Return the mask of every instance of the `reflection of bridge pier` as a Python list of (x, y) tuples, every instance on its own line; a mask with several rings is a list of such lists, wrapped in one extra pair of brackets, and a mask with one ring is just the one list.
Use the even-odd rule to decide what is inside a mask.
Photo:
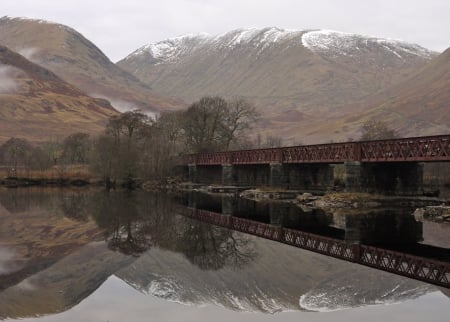
[(328, 191), (334, 184), (334, 165), (343, 164), (343, 176), (347, 191), (356, 192), (375, 192), (387, 194), (408, 195), (413, 195), (422, 193), (423, 171), (423, 162), (450, 162), (450, 135), (443, 136), (408, 138), (388, 140), (327, 144), (264, 149), (195, 154), (186, 156), (184, 161), (180, 164), (188, 170), (189, 180), (197, 183), (249, 186), (268, 186), (293, 189)]
[(232, 194), (219, 194), (189, 193), (186, 205), (191, 208), (202, 209), (225, 215), (252, 220), (275, 226), (315, 233), (352, 242), (359, 242), (370, 244), (388, 243), (393, 244), (412, 244), (422, 240), (422, 223), (416, 221), (410, 213), (388, 210), (376, 210), (368, 211), (361, 210), (357, 213), (340, 212), (330, 213), (318, 208), (299, 207), (290, 203), (278, 202), (258, 202), (251, 200), (239, 198)]
[(370, 211), (372, 212), (350, 214), (346, 213), (340, 214), (334, 212), (332, 221), (334, 227), (341, 229), (345, 232), (345, 240), (352, 242), (359, 242), (369, 244), (412, 244), (423, 240), (422, 223), (417, 221), (410, 213), (399, 213), (391, 211)]

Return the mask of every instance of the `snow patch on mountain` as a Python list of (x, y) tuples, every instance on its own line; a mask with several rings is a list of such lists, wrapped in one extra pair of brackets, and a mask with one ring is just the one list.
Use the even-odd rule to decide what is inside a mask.
[(255, 47), (261, 46), (265, 46), (276, 43), (284, 39), (298, 35), (302, 32), (298, 30), (288, 30), (272, 27), (271, 28), (257, 29), (259, 28), (244, 29), (240, 29), (236, 30), (214, 37), (215, 38), (211, 41), (216, 44), (219, 44), (223, 47), (234, 48), (240, 45), (252, 45)]
[(415, 55), (425, 58), (429, 58), (433, 56), (433, 52), (416, 44), (412, 44), (399, 40), (379, 38), (329, 30), (317, 30), (315, 31), (310, 31), (303, 34), (301, 39), (303, 46), (314, 52), (324, 53), (328, 53), (334, 56), (352, 56), (361, 51), (369, 50), (376, 45), (380, 46), (400, 59), (404, 59), (404, 55)]
[(214, 36), (205, 33), (193, 34), (189, 34), (146, 45), (140, 48), (125, 58), (124, 60), (128, 60), (137, 57), (149, 54), (151, 58), (155, 60), (154, 64), (157, 65), (163, 63), (173, 63), (186, 56), (195, 50), (232, 50), (240, 46), (246, 46), (259, 49), (258, 53), (270, 46), (284, 40), (296, 37), (300, 37), (304, 31), (282, 29), (273, 27), (260, 29), (256, 28), (234, 30), (226, 33)]
[(125, 60), (129, 59), (135, 56), (140, 56), (147, 53), (154, 59), (157, 60), (156, 64), (167, 62), (173, 62), (177, 61), (180, 57), (188, 53), (203, 42), (210, 38), (210, 35), (206, 33), (200, 33), (198, 34), (189, 34), (177, 37), (172, 38), (159, 42), (146, 45), (140, 48), (125, 58)]

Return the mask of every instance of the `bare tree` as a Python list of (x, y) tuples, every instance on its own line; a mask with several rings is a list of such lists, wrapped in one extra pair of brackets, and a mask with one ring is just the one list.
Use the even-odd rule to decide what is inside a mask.
[(183, 114), (182, 127), (186, 140), (187, 146), (194, 152), (225, 150), (230, 148), (233, 142), (237, 144), (239, 139), (245, 140), (245, 132), (251, 128), (257, 119), (258, 115), (254, 107), (243, 99), (235, 99), (229, 102), (220, 97), (203, 97), (198, 101), (193, 103)]
[(63, 142), (63, 151), (62, 156), (65, 161), (70, 164), (81, 163), (86, 163), (88, 158), (89, 152), (91, 148), (91, 143), (90, 139), (89, 134), (79, 132), (70, 135), (65, 138)]
[(219, 150), (223, 148), (224, 144), (223, 136), (221, 135), (222, 121), (225, 115), (227, 103), (223, 98), (217, 97), (203, 97), (198, 101), (193, 103), (184, 113), (182, 128), (183, 128), (188, 147), (194, 152), (211, 151)]
[(18, 138), (11, 138), (3, 144), (0, 148), (0, 155), (1, 163), (9, 167), (8, 171), (10, 176), (17, 176), (17, 171), (19, 166), (25, 167), (29, 167), (31, 161), (31, 157), (33, 149), (31, 145), (27, 140)]
[(385, 122), (377, 120), (370, 120), (362, 125), (361, 129), (362, 135), (361, 133), (360, 141), (376, 140), (381, 139), (390, 139), (398, 137), (395, 130), (389, 128)]
[(222, 123), (225, 140), (226, 148), (228, 150), (232, 142), (244, 137), (244, 133), (248, 130), (250, 130), (256, 121), (259, 115), (254, 106), (242, 99), (234, 99), (228, 103), (227, 109)]

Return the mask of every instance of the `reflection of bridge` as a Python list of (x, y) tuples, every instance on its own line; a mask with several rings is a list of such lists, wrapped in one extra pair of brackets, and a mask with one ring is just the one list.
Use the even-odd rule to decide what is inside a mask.
[(250, 220), (199, 209), (187, 208), (186, 214), (190, 217), (201, 221), (269, 239), (315, 252), (356, 263), (386, 271), (418, 280), (448, 288), (450, 288), (450, 263), (447, 261), (442, 261), (381, 248), (360, 244), (352, 244), (342, 240), (304, 232)]
[(354, 191), (365, 191), (374, 189), (391, 192), (392, 187), (396, 187), (399, 193), (413, 194), (420, 190), (422, 181), (422, 169), (421, 162), (450, 161), (450, 134), (441, 136), (421, 137), (359, 142), (352, 142), (276, 148), (220, 152), (208, 152), (189, 155), (185, 156), (181, 164), (189, 167), (189, 174), (192, 181), (209, 183), (240, 184), (256, 185), (261, 184), (302, 188), (313, 188), (324, 189), (332, 184), (333, 178), (332, 164), (345, 164), (346, 189)]

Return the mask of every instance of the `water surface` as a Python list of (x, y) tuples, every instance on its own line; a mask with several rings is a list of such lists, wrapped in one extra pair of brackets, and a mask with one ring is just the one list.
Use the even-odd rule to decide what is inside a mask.
[[(447, 321), (450, 311), (449, 291), (410, 279), (343, 261), (253, 236), (200, 222), (183, 216), (185, 196), (144, 192), (107, 192), (96, 190), (59, 189), (14, 189), (0, 191), (0, 319), (13, 320), (17, 319), (51, 321), (235, 321), (342, 321), (357, 320), (378, 321), (382, 319), (393, 321)], [(293, 225), (298, 223), (317, 231), (319, 226), (306, 217), (301, 219), (281, 216), (278, 210), (274, 219)], [(337, 219), (333, 224), (327, 214), (317, 220), (331, 228), (326, 230), (346, 236)], [(271, 220), (269, 215), (260, 210), (256, 215), (267, 221)], [(240, 207), (242, 215), (251, 216), (250, 212)], [(221, 205), (214, 206), (221, 211), (230, 207)], [(437, 241), (448, 247), (445, 240), (437, 237)], [(428, 224), (423, 225), (423, 234), (427, 231)], [(349, 238), (355, 238), (354, 231)]]

